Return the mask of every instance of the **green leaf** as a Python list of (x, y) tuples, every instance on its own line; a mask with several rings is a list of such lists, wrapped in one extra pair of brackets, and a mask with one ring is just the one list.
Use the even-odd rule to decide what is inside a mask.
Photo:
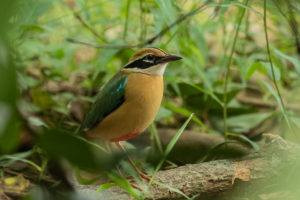
[(43, 126), (47, 128), (49, 128), (49, 126), (41, 120), (39, 118), (33, 117), (29, 117), (29, 121), (32, 125), (37, 126)]
[(35, 163), (33, 161), (22, 158), (15, 156), (10, 155), (9, 155), (2, 156), (6, 159), (8, 159), (14, 161), (20, 161), (28, 164), (32, 166), (38, 170), (40, 173), (42, 170), (40, 166), (39, 166)]
[(28, 24), (26, 25), (34, 24), (40, 16), (41, 16), (48, 10), (52, 7), (52, 1), (48, 0), (42, 0), (38, 1), (34, 0), (27, 0), (25, 1), (21, 1), (20, 6), (19, 4), (20, 8), (18, 14), (18, 22), (20, 25), (23, 24)]
[(155, 121), (157, 121), (163, 118), (165, 118), (173, 114), (172, 113), (169, 109), (168, 109), (164, 107), (161, 106), (159, 109), (159, 110), (155, 118)]
[(255, 150), (257, 153), (259, 150), (259, 146), (254, 142), (245, 136), (240, 134), (232, 133), (227, 132), (226, 135), (229, 136), (237, 137), (243, 140), (251, 145)]
[(108, 173), (108, 176), (120, 187), (126, 191), (130, 194), (137, 199), (141, 199), (141, 195), (143, 194), (139, 193), (141, 192), (131, 186), (129, 182), (125, 178), (113, 173)]
[(99, 186), (96, 191), (99, 192), (101, 192), (106, 189), (116, 186), (118, 186), (118, 184), (114, 182), (112, 183), (106, 183)]
[[(253, 75), (256, 70), (259, 70), (260, 72), (267, 73), (272, 80), (272, 71), (271, 66), (269, 62), (254, 62), (250, 67), (247, 72), (246, 77), (247, 80)], [(275, 78), (277, 81), (280, 80), (281, 77), (281, 73), (278, 67), (273, 63)]]
[(255, 71), (262, 68), (263, 67), (261, 63), (259, 62), (254, 62), (249, 68), (246, 74), (246, 80), (247, 80), (253, 75)]
[(76, 169), (74, 169), (77, 180), (81, 183), (80, 184), (86, 185), (90, 185), (96, 182), (97, 180), (98, 182), (100, 178), (102, 178), (101, 174), (99, 175), (95, 175), (91, 178), (87, 178), (81, 175), (80, 173), (81, 171), (75, 168)]
[[(176, 113), (181, 114), (187, 117), (191, 116), (192, 114), (193, 113), (188, 110), (187, 109), (175, 106), (172, 104), (168, 103), (164, 103), (163, 105), (171, 110)], [(201, 127), (206, 128), (207, 128), (203, 122), (196, 116), (193, 115), (192, 118), (192, 120), (199, 124)]]
[[(172, 4), (172, 0), (156, 0), (157, 3), (161, 11), (162, 16), (163, 16), (165, 21), (168, 25), (172, 23), (173, 23), (174, 19), (176, 19), (175, 11)], [(172, 30), (175, 31), (171, 33), (173, 33), (176, 31)]]
[(154, 123), (152, 123), (150, 127), (151, 138), (150, 138), (152, 143), (151, 143), (153, 148), (154, 144), (154, 139), (157, 145), (157, 147), (160, 153), (163, 154), (163, 150), (162, 145), (160, 139), (160, 137), (158, 135), (157, 129)]
[(212, 83), (208, 78), (203, 70), (204, 69), (202, 69), (191, 60), (187, 59), (183, 59), (183, 63), (189, 67), (192, 71), (192, 72), (198, 76), (203, 80), (205, 88), (207, 88), (210, 93), (213, 93), (213, 88)]
[[(179, 78), (173, 77), (171, 78), (167, 78), (167, 80), (178, 83), (180, 83), (180, 87), (184, 87), (184, 90), (182, 91), (180, 91), (182, 95), (190, 95), (194, 94), (203, 93), (208, 95), (223, 107), (223, 103), (211, 90), (203, 89), (205, 88), (201, 87), (197, 84), (191, 83), (183, 80)], [(185, 87), (184, 85), (190, 86), (190, 88)]]
[(264, 81), (263, 82), (267, 88), (275, 98), (275, 99), (280, 107), (281, 110), (284, 115), (285, 115), (285, 112), (284, 105), (282, 105), (281, 101), (277, 93), (274, 89), (268, 82)]
[(204, 67), (205, 64), (204, 59), (202, 53), (198, 50), (200, 49), (196, 48), (193, 44), (192, 46), (191, 44), (190, 49), (192, 52), (192, 54), (196, 55), (198, 59), (197, 59), (200, 66), (197, 67)]
[(60, 59), (64, 58), (65, 54), (64, 50), (62, 49), (57, 49), (55, 52), (55, 54), (56, 58)]
[(0, 137), (1, 135), (2, 133), (3, 135), (3, 132), (10, 118), (12, 113), (11, 108), (8, 104), (0, 102), (0, 119), (3, 119), (1, 120), (0, 121)]
[[(105, 49), (101, 51), (98, 62), (97, 67), (94, 72), (93, 75), (92, 79), (95, 80), (96, 80), (96, 77), (97, 79), (99, 73), (107, 67), (107, 63), (121, 50), (118, 49)], [(113, 43), (112, 44), (113, 46)]]
[(287, 55), (283, 53), (277, 49), (273, 49), (273, 52), (280, 56), (281, 57), (291, 62), (294, 66), (297, 72), (300, 73), (300, 61), (297, 59), (293, 57)]
[(192, 22), (195, 23), (195, 26), (188, 26), (190, 33), (190, 37), (191, 42), (195, 43), (195, 45), (199, 52), (198, 58), (199, 60), (203, 65), (201, 65), (202, 67), (205, 66), (208, 58), (208, 48), (206, 40), (204, 35), (205, 33), (201, 24), (195, 20)]
[[(8, 166), (12, 164), (18, 160), (14, 159), (10, 159), (6, 156), (8, 155), (1, 155), (0, 158), (0, 165), (3, 166)], [(9, 156), (13, 156), (15, 158), (21, 159), (25, 159), (34, 153), (32, 152), (34, 151), (30, 150), (25, 152), (20, 153), (16, 153)]]
[(36, 88), (31, 91), (31, 96), (33, 100), (33, 103), (37, 106), (43, 110), (45, 110), (52, 109), (56, 104), (52, 97), (48, 92), (40, 90), (39, 88)]
[(73, 134), (57, 129), (46, 129), (44, 133), (38, 135), (38, 141), (40, 145), (48, 154), (51, 158), (58, 160), (68, 160), (72, 164), (77, 167), (85, 169), (104, 170), (111, 169), (119, 160), (121, 155), (116, 154), (112, 155), (100, 150), (94, 146), (84, 140), (80, 137), (78, 137)]
[(41, 26), (37, 25), (23, 25), (20, 27), (22, 30), (23, 31), (30, 32), (28, 31), (37, 32), (42, 32), (46, 30)]
[(299, 127), (300, 127), (300, 118), (298, 117), (291, 117), (291, 120), (294, 124), (295, 125)]
[[(270, 78), (273, 79), (272, 77), (272, 73), (271, 64), (268, 62), (261, 62), (261, 63), (266, 69)], [(281, 76), (280, 70), (279, 70), (277, 66), (273, 63), (274, 72), (275, 76), (275, 80), (278, 81), (280, 80)]]
[(261, 123), (272, 116), (274, 113), (272, 112), (268, 112), (270, 113), (255, 113), (240, 115), (235, 116), (227, 119), (227, 124), (230, 130), (234, 131), (235, 132), (249, 132), (252, 128), (256, 127)]
[(16, 69), (13, 62), (12, 58), (10, 57), (11, 53), (6, 43), (0, 32), (0, 94), (0, 118), (1, 116), (0, 125), (0, 153), (8, 153), (13, 151), (17, 148), (20, 138), (20, 125), (18, 112), (16, 103), (19, 96), (19, 91), (17, 87), (17, 78)]

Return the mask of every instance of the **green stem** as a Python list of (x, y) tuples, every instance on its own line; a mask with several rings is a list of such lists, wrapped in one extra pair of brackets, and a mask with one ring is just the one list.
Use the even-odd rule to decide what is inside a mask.
[(43, 159), (42, 157), (42, 161), (41, 170), (39, 174), (39, 179), (40, 181), (43, 177), (48, 163), (48, 158), (44, 157)]
[[(224, 90), (223, 100), (224, 104), (223, 109), (224, 127), (224, 130), (225, 136), (228, 130), (227, 123), (227, 98), (228, 82), (230, 75), (230, 67), (232, 62), (233, 54), (234, 53), (237, 40), (240, 27), (243, 17), (245, 13), (245, 9), (243, 6), (241, 13), (241, 14), (238, 20), (238, 25), (236, 29), (236, 30), (232, 47), (228, 63), (227, 63), (225, 75)], [(245, 3), (246, 7), (248, 3), (248, 0), (244, 0), (246, 1)]]
[(292, 133), (294, 133), (297, 138), (298, 140), (298, 138), (291, 125), (290, 120), (287, 115), (285, 106), (283, 102), (281, 94), (276, 80), (275, 75), (274, 68), (271, 56), (271, 52), (270, 50), (268, 37), (267, 24), (267, 16), (266, 7), (267, 3), (266, 0), (264, 0), (264, 18), (263, 16), (264, 22), (264, 28), (266, 43), (268, 58), (270, 63), (271, 69), (272, 78), (276, 89), (277, 94), (279, 98), (280, 103), (281, 105), (284, 118), (286, 121), (288, 126)]
[(125, 40), (127, 35), (128, 25), (129, 19), (128, 21), (129, 17), (129, 13), (131, 2), (131, 0), (127, 0), (126, 13), (126, 18), (124, 27), (123, 38)]
[(139, 1), (140, 11), (140, 41), (144, 41), (145, 37), (145, 26), (146, 28), (145, 13), (143, 12), (143, 8), (144, 4), (143, 6), (144, 1), (142, 0)]

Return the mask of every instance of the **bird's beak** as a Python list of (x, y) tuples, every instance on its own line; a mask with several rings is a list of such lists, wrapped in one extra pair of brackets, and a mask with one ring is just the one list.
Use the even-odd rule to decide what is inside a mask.
[(183, 58), (179, 56), (174, 54), (167, 54), (167, 55), (158, 60), (157, 59), (157, 63), (165, 63), (178, 60), (182, 59)]

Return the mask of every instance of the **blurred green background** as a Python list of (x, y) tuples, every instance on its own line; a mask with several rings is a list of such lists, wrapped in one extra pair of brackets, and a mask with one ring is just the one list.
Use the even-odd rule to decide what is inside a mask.
[[(144, 44), (161, 48), (167, 52), (179, 54), (184, 58), (182, 61), (170, 64), (165, 73), (165, 95), (157, 117), (150, 130), (153, 139), (156, 131), (166, 127), (178, 130), (190, 115), (195, 113), (186, 129), (221, 136), (258, 150), (257, 142), (263, 133), (268, 132), (280, 135), (290, 141), (299, 143), (300, 109), (300, 79), (300, 48), (299, 23), (300, 3), (294, 0), (268, 0), (265, 7), (263, 1), (214, 0), (208, 1), (196, 0), (40, 0), (12, 1), (2, 0), (0, 5), (0, 170), (20, 160), (31, 164), (42, 174), (47, 167), (48, 160), (58, 160), (65, 159), (78, 168), (91, 168), (105, 170), (119, 159), (108, 159), (108, 155), (94, 156), (100, 147), (78, 138), (75, 133), (99, 89), (117, 72), (125, 65), (132, 54)], [(148, 41), (169, 25), (173, 25), (152, 42)], [(103, 44), (101, 48), (94, 47)], [(129, 45), (134, 48), (125, 48)]]

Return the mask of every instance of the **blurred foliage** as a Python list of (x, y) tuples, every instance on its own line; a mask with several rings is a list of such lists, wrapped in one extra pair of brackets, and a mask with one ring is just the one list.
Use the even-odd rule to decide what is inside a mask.
[[(270, 132), (281, 135), (294, 142), (299, 142), (297, 135), (300, 125), (300, 90), (300, 60), (299, 18), (300, 4), (295, 0), (272, 0), (266, 2), (268, 41), (270, 45), (270, 58), (268, 58), (264, 28), (264, 1), (250, 1), (245, 6), (245, 1), (233, 0), (208, 1), (198, 0), (123, 0), (28, 0), (24, 1), (12, 0), (0, 0), (0, 161), (4, 159), (6, 165), (20, 159), (27, 162), (34, 158), (33, 165), (41, 166), (47, 160), (67, 160), (76, 167), (102, 171), (114, 166), (122, 154), (111, 159), (95, 145), (74, 135), (79, 126), (96, 93), (114, 74), (124, 66), (136, 48), (118, 48), (110, 49), (110, 45), (130, 45), (141, 44), (156, 35), (167, 26), (171, 24), (184, 15), (191, 13), (201, 5), (207, 3), (204, 7), (178, 23), (148, 46), (160, 47), (166, 51), (181, 55), (184, 59), (180, 62), (170, 64), (165, 74), (165, 94), (162, 106), (155, 121), (157, 128), (170, 127), (179, 129), (188, 116), (194, 115), (188, 128), (224, 136), (248, 144), (257, 149), (257, 145), (252, 140), (258, 139), (263, 132)], [(33, 137), (37, 143), (28, 154), (11, 154), (22, 150), (28, 139)], [(224, 90), (226, 66), (230, 66), (228, 88)], [(234, 48), (233, 45), (241, 11), (244, 11)], [(108, 48), (92, 48), (93, 44), (107, 45)], [(278, 84), (283, 103), (280, 100), (274, 81)], [(91, 45), (78, 44), (70, 41), (83, 41)], [(227, 113), (225, 119), (223, 112), (225, 104)], [(224, 119), (227, 122), (227, 133), (224, 128)], [(116, 180), (120, 181), (115, 174), (110, 174)], [(6, 155), (12, 155), (16, 159), (9, 159)], [(224, 103), (225, 90), (227, 99)], [(43, 168), (38, 168), (41, 173)]]

